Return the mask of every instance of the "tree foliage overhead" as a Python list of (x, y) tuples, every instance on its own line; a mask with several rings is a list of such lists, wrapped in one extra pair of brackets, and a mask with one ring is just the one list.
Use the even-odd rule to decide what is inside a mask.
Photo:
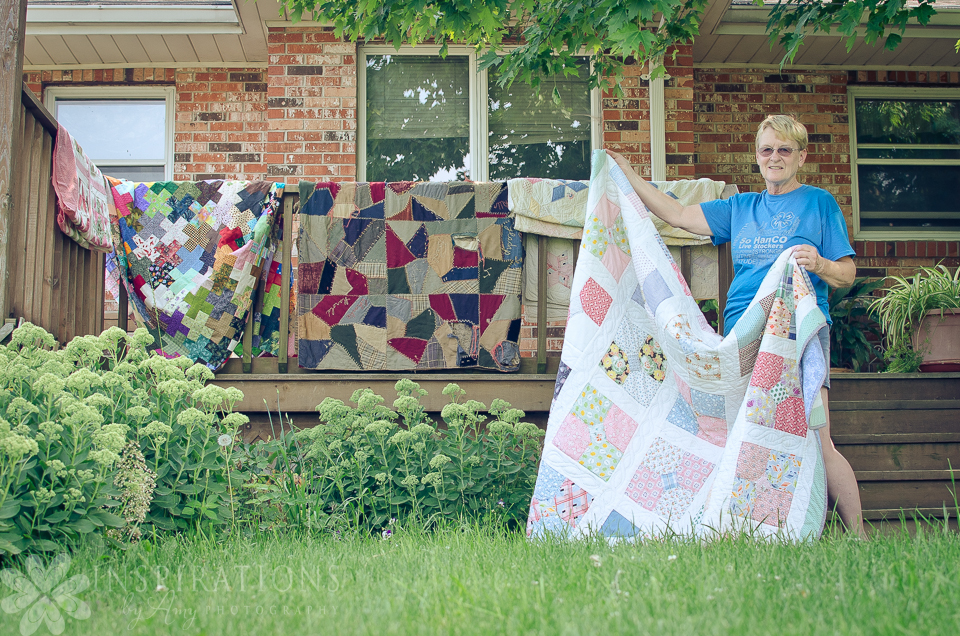
[[(632, 58), (641, 63), (660, 59), (673, 45), (691, 41), (698, 33), (708, 0), (283, 0), (285, 10), (295, 23), (307, 12), (316, 20), (333, 24), (337, 34), (353, 40), (378, 41), (397, 47), (432, 42), (440, 47), (443, 56), (451, 44), (474, 46), (479, 53), (481, 68), (497, 68), (501, 85), (520, 79), (537, 87), (545, 76), (577, 74), (576, 54), (589, 54), (594, 61), (590, 76), (590, 87), (608, 83), (617, 85), (626, 59)], [(917, 5), (907, 6), (907, 0), (781, 0), (772, 8), (767, 29), (772, 42), (779, 41), (786, 50), (785, 62), (792, 60), (807, 34), (835, 32), (847, 38), (848, 49), (860, 33), (869, 44), (882, 40), (889, 50), (897, 47), (908, 22), (925, 25), (935, 13), (933, 0), (919, 0)]]
[[(836, 32), (845, 37), (847, 50), (851, 50), (858, 36), (862, 35), (866, 44), (874, 44), (883, 39), (886, 50), (894, 50), (900, 44), (907, 25), (912, 22), (925, 26), (936, 12), (933, 7), (936, 0), (919, 0), (915, 6), (908, 6), (905, 0), (857, 0), (853, 1), (835, 0), (778, 0), (777, 5), (772, 9), (767, 27), (771, 40), (778, 39), (786, 52), (784, 59), (792, 62), (806, 35)], [(761, 4), (762, 0), (754, 0), (755, 4)]]

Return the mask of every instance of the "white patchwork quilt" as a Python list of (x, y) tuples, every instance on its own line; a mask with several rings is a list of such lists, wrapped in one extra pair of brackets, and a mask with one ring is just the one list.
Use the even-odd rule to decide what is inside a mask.
[(806, 272), (797, 266), (789, 250), (780, 255), (745, 313), (727, 338), (720, 338), (707, 323), (643, 205), (616, 164), (602, 151), (595, 151), (584, 232), (572, 286), (571, 305), (544, 449), (527, 525), (528, 536), (558, 535), (570, 538), (598, 533), (614, 539), (645, 539), (675, 534), (708, 538), (736, 531), (806, 541), (820, 536), (826, 514), (826, 483), (818, 429), (826, 423), (819, 390), (827, 369), (818, 335), (827, 327)]

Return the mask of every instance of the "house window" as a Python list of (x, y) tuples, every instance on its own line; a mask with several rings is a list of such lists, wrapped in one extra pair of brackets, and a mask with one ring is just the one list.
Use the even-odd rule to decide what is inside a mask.
[(45, 101), (59, 123), (65, 127), (105, 175), (144, 182), (173, 179), (173, 113), (174, 87), (153, 87), (133, 89), (114, 87), (51, 87), (46, 90)]
[(881, 89), (851, 89), (852, 104), (851, 145), (855, 185), (854, 199), (857, 218), (857, 237), (864, 238), (939, 239), (960, 236), (960, 197), (945, 195), (951, 185), (960, 182), (960, 95), (955, 91), (908, 89), (902, 91), (887, 88)]
[[(423, 46), (397, 55), (396, 49), (371, 46), (362, 49), (360, 72), (360, 131), (358, 147), (358, 179), (362, 181), (391, 181), (502, 180), (520, 176), (547, 178), (589, 179), (591, 150), (599, 145), (599, 131), (591, 114), (599, 111), (598, 92), (588, 90), (589, 60), (583, 57), (579, 76), (545, 80), (539, 97), (528, 84), (518, 81), (506, 88), (498, 87), (496, 73), (478, 72), (473, 52), (452, 50), (445, 59)], [(554, 103), (554, 92), (560, 95), (560, 104)]]

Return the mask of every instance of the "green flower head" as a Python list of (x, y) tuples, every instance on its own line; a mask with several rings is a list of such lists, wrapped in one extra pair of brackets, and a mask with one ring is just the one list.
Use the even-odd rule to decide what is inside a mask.
[(436, 471), (442, 470), (442, 467), (451, 461), (450, 457), (442, 454), (438, 454), (429, 461), (430, 468)]
[(59, 395), (64, 389), (66, 384), (62, 376), (48, 372), (42, 374), (33, 384), (32, 388), (36, 393), (45, 395), (51, 397)]

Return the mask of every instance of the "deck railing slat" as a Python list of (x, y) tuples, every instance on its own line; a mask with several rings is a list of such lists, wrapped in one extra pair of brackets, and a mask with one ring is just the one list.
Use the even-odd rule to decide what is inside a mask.
[(10, 219), (8, 257), (8, 268), (9, 276), (7, 308), (13, 318), (23, 317), (24, 297), (24, 281), (27, 273), (25, 269), (25, 247), (27, 231), (27, 223), (25, 211), (29, 205), (30, 186), (32, 171), (32, 153), (28, 152), (31, 147), (35, 121), (31, 113), (24, 108), (21, 112), (21, 150), (20, 167), (17, 182), (14, 186), (13, 194), (15, 203)]
[(35, 299), (38, 294), (37, 277), (29, 274), (37, 270), (37, 257), (39, 237), (39, 204), (40, 192), (46, 184), (42, 180), (43, 168), (41, 164), (44, 133), (42, 126), (34, 120), (30, 141), (20, 146), (23, 153), (29, 152), (31, 164), (33, 168), (25, 185), (28, 195), (27, 207), (20, 212), (26, 215), (25, 223), (26, 227), (24, 265), (26, 275), (21, 282), (24, 290), (23, 303), (21, 309), (25, 317), (32, 322), (35, 320)]
[(45, 133), (42, 137), (39, 171), (38, 169), (39, 184), (43, 186), (38, 188), (37, 216), (36, 266), (41, 275), (35, 277), (35, 289), (33, 315), (40, 322), (49, 324), (50, 287), (48, 282), (50, 267), (52, 261), (50, 236), (55, 230), (54, 206), (51, 205), (53, 197), (50, 179), (52, 166), (52, 137)]

